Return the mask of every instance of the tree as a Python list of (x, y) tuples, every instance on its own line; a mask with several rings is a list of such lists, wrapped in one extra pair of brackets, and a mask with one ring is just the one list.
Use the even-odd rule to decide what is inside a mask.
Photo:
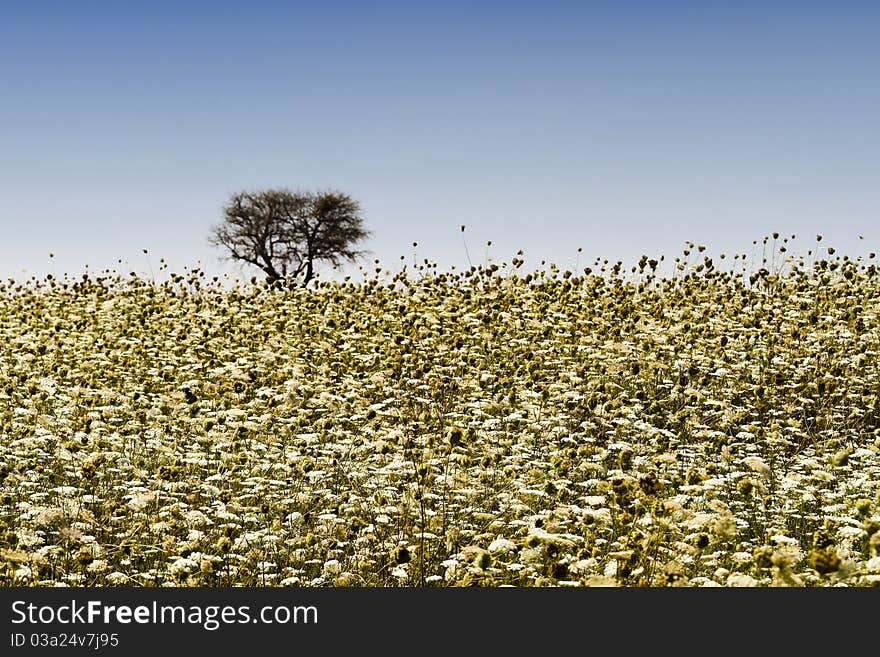
[(338, 266), (342, 261), (353, 261), (365, 252), (354, 249), (356, 243), (370, 235), (364, 227), (360, 205), (348, 195), (337, 191), (326, 191), (318, 193), (280, 189), (269, 189), (256, 192), (242, 192), (234, 194), (223, 210), (223, 221), (213, 228), (209, 240), (212, 245), (226, 248), (230, 259), (256, 266), (265, 273), (269, 282), (293, 280), (301, 277), (303, 286), (308, 285), (315, 273), (315, 262), (326, 261)]

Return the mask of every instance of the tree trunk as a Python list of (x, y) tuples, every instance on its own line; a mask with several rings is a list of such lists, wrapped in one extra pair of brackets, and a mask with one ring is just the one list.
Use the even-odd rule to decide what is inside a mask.
[(267, 281), (271, 284), (282, 278), (274, 267), (270, 262), (269, 264), (261, 265), (261, 268), (267, 276)]

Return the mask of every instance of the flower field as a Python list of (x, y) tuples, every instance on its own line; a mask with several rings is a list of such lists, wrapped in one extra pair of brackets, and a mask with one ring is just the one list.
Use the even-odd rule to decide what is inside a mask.
[(572, 274), (554, 267), (523, 274), (520, 261), (440, 274), (430, 268), (360, 281), (322, 282), (313, 289), (269, 287), (259, 282), (224, 285), (196, 270), (160, 283), (133, 276), (90, 276), (0, 283), (0, 585), (131, 586), (880, 586), (880, 274), (869, 259), (835, 256), (748, 265), (744, 257), (723, 270), (699, 249), (687, 252), (671, 276), (656, 274), (657, 262), (644, 258), (633, 269), (605, 263)]

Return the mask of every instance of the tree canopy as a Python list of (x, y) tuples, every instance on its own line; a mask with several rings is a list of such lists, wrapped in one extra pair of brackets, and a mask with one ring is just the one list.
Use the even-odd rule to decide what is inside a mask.
[(286, 189), (268, 189), (256, 192), (240, 192), (233, 195), (223, 209), (223, 221), (212, 229), (209, 242), (225, 249), (230, 259), (255, 266), (262, 270), (270, 282), (299, 279), (304, 287), (314, 278), (316, 262), (322, 261), (337, 265), (345, 261), (353, 261), (365, 252), (354, 248), (357, 243), (370, 235), (364, 227), (360, 204), (347, 194), (334, 190), (321, 192), (293, 191)]

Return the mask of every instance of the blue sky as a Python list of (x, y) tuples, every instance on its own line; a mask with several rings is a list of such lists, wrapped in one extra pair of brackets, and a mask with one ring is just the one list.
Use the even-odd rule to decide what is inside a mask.
[(210, 272), (231, 271), (205, 239), (232, 192), (272, 187), (341, 189), (360, 201), (372, 237), (364, 246), (387, 266), (397, 267), (401, 255), (460, 267), (467, 264), (460, 224), (473, 261), (508, 260), (521, 248), (532, 266), (544, 258), (566, 268), (599, 256), (632, 263), (642, 254), (676, 256), (687, 239), (706, 244), (712, 253), (751, 252), (752, 242), (775, 230), (800, 236), (794, 250), (805, 251), (819, 232), (840, 251), (859, 255), (880, 246), (880, 39), (880, 5), (866, 2), (440, 2), (53, 2), (37, 0), (0, 4), (0, 277), (90, 272), (109, 267), (144, 272), (162, 257), (177, 271), (200, 264)]

